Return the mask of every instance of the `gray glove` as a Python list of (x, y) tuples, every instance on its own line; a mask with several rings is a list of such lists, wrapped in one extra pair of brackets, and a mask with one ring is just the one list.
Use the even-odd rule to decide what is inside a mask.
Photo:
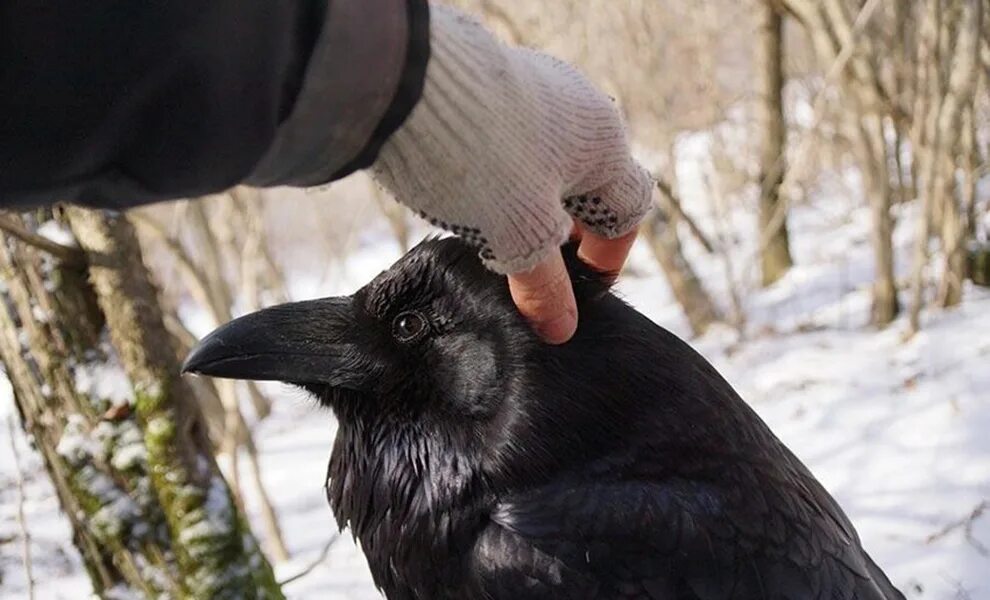
[(624, 235), (636, 227), (650, 207), (652, 182), (648, 174), (632, 157), (622, 120), (613, 102), (570, 65), (534, 50), (506, 47), (481, 25), (455, 9), (434, 4), (431, 8), (431, 55), (422, 98), (402, 127), (385, 143), (373, 168), (374, 177), (400, 201), (434, 224), (476, 245), (488, 268), (504, 273), (524, 272), (548, 257), (568, 237), (576, 218), (588, 229), (609, 239)]

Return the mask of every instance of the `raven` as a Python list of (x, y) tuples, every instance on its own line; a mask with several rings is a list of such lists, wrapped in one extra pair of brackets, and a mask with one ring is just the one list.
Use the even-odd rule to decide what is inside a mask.
[(513, 306), (505, 279), (485, 269), (473, 248), (454, 238), (426, 240), (354, 295), (278, 305), (234, 320), (205, 337), (187, 359), (183, 370), (219, 377), (284, 381), (304, 388), (335, 412), (340, 424), (328, 467), (327, 496), (340, 528), (350, 527), (365, 553), (376, 585), (391, 599), (509, 599), (582, 598), (680, 600), (753, 599), (904, 599), (862, 548), (854, 528), (837, 503), (708, 362), (677, 337), (648, 320), (609, 291), (611, 278), (580, 263), (573, 243), (564, 248), (579, 307), (580, 324), (574, 339), (560, 347), (542, 344)]

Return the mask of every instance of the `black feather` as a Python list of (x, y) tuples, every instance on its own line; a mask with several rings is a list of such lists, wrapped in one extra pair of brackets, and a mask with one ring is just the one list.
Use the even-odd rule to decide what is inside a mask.
[(636, 598), (662, 600), (854, 598), (862, 600), (903, 599), (862, 548), (851, 522), (824, 489), (701, 355), (612, 295), (607, 278), (579, 262), (573, 244), (563, 248), (579, 305), (580, 325), (573, 340), (561, 346), (542, 345), (514, 308), (504, 279), (485, 270), (471, 249), (455, 239), (427, 240), (352, 297), (276, 307), (233, 322), (210, 335), (187, 361), (187, 370), (222, 376), (280, 378), (305, 387), (336, 412), (340, 425), (328, 469), (327, 496), (340, 527), (350, 527), (366, 554), (375, 582), (390, 599)]

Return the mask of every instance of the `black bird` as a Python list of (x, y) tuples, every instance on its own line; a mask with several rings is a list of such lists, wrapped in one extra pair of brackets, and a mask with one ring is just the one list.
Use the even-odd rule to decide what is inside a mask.
[(280, 305), (239, 318), (209, 334), (189, 356), (183, 370), (221, 377), (283, 381), (303, 387), (334, 412), (340, 422), (328, 469), (327, 496), (340, 528), (350, 527), (366, 554), (376, 585), (391, 599), (510, 599), (583, 598), (677, 600), (756, 599), (904, 599), (862, 548), (854, 528), (837, 503), (704, 358), (610, 293), (608, 279), (578, 262), (573, 244), (564, 248), (579, 305), (580, 325), (574, 340), (560, 347), (542, 344), (514, 309), (505, 279), (484, 269), (472, 248), (453, 238), (424, 242), (354, 295)]

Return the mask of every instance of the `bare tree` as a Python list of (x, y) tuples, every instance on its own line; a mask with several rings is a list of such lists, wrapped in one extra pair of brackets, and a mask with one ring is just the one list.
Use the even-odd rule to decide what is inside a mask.
[[(246, 313), (262, 307), (262, 295), (272, 293), (277, 301), (286, 301), (283, 277), (272, 259), (264, 233), (260, 202), (256, 190), (236, 188), (225, 195), (180, 206), (179, 231), (186, 232), (195, 249), (196, 261), (180, 236), (170, 234), (162, 224), (146, 214), (135, 214), (135, 220), (145, 233), (165, 246), (172, 259), (181, 265), (188, 288), (217, 326), (234, 318), (235, 295), (231, 281), (236, 281), (241, 292), (236, 295)], [(237, 502), (242, 496), (242, 480), (240, 468), (240, 449), (245, 450), (260, 507), (268, 554), (277, 560), (286, 560), (289, 555), (277, 516), (263, 483), (256, 444), (241, 409), (239, 390), (245, 390), (257, 416), (263, 419), (271, 410), (270, 403), (253, 381), (242, 384), (224, 379), (204, 383), (210, 400), (219, 401), (220, 410), (210, 428), (216, 435), (217, 449), (226, 460), (224, 465)], [(189, 339), (183, 348), (187, 353), (194, 339)]]
[(848, 106), (842, 115), (863, 179), (863, 192), (871, 209), (873, 224), (872, 241), (876, 274), (873, 286), (872, 321), (879, 326), (887, 325), (897, 316), (899, 309), (893, 259), (893, 218), (891, 214), (893, 195), (891, 165), (896, 163), (890, 159), (885, 123), (886, 118), (903, 119), (903, 114), (895, 105), (882, 75), (880, 52), (870, 37), (862, 34), (882, 3), (878, 0), (869, 0), (855, 11), (843, 0), (825, 0), (818, 2), (807, 0), (781, 0), (783, 4), (802, 24), (823, 67), (830, 72), (835, 65), (839, 67), (840, 91)]
[(675, 298), (682, 308), (694, 335), (704, 334), (712, 324), (721, 319), (720, 313), (684, 255), (679, 238), (676, 222), (662, 206), (656, 208), (647, 218), (642, 227), (642, 234), (647, 241), (666, 278)]
[[(952, 47), (949, 63), (945, 68), (946, 92), (942, 99), (938, 125), (945, 148), (939, 157), (937, 192), (943, 211), (941, 237), (945, 258), (942, 280), (939, 289), (939, 302), (943, 308), (961, 303), (962, 296), (962, 283), (965, 276), (965, 236), (967, 228), (965, 221), (966, 210), (963, 204), (969, 191), (960, 188), (960, 182), (965, 178), (958, 175), (971, 169), (969, 156), (959, 141), (965, 114), (971, 110), (975, 91), (981, 76), (979, 68), (980, 39), (984, 22), (984, 6), (982, 0), (956, 0), (949, 3), (943, 23), (949, 33)], [(957, 141), (950, 145), (949, 140)]]
[(768, 286), (781, 278), (792, 265), (786, 217), (777, 215), (777, 211), (786, 211), (786, 207), (780, 202), (780, 185), (784, 178), (785, 164), (786, 131), (783, 97), (784, 77), (783, 16), (773, 0), (762, 0), (757, 4), (760, 15), (759, 40), (757, 47), (757, 60), (759, 79), (759, 109), (761, 136), (760, 169), (759, 179), (760, 183), (758, 238), (768, 240), (760, 249), (760, 261), (763, 286)]
[[(0, 263), (7, 284), (0, 297), (0, 354), (12, 385), (23, 427), (32, 435), (74, 531), (74, 539), (97, 593), (123, 583), (142, 595), (207, 598), (282, 598), (272, 572), (246, 526), (217, 467), (195, 397), (178, 374), (178, 362), (131, 224), (122, 216), (69, 207), (65, 218), (78, 244), (82, 267), (71, 269), (35, 248), (0, 234)], [(117, 399), (100, 392), (93, 382), (116, 377), (120, 380)], [(37, 224), (7, 215), (30, 232)]]
[(939, 304), (944, 307), (958, 304), (962, 298), (962, 282), (966, 273), (966, 240), (975, 233), (970, 221), (974, 219), (977, 160), (975, 152), (974, 116), (976, 92), (983, 84), (984, 74), (980, 68), (980, 42), (985, 20), (983, 0), (927, 0), (921, 15), (921, 41), (918, 52), (918, 86), (915, 102), (913, 141), (918, 157), (918, 190), (922, 206), (919, 213), (912, 281), (910, 330), (915, 333), (920, 325), (920, 314), (924, 301), (924, 271), (928, 261), (928, 248), (932, 233), (938, 233), (945, 261), (937, 296)]
[(914, 165), (916, 188), (921, 205), (918, 216), (913, 268), (909, 322), (910, 334), (920, 329), (920, 313), (923, 305), (924, 275), (928, 260), (928, 248), (932, 229), (933, 197), (936, 191), (935, 176), (936, 171), (935, 148), (939, 145), (938, 108), (931, 105), (931, 100), (941, 97), (941, 82), (936, 68), (940, 47), (940, 4), (936, 2), (925, 2), (923, 11), (919, 17), (919, 41), (916, 57), (915, 93), (912, 138), (916, 155)]

